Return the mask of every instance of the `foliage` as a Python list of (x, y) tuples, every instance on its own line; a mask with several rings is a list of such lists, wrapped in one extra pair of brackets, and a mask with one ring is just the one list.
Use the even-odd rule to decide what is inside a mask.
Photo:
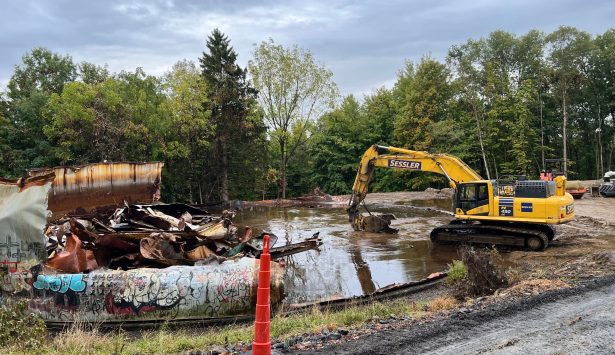
[(287, 167), (289, 162), (308, 138), (308, 129), (312, 119), (318, 117), (332, 107), (338, 95), (337, 87), (332, 80), (333, 73), (329, 70), (315, 62), (311, 53), (296, 46), (288, 48), (275, 44), (271, 38), (257, 46), (254, 53), (254, 57), (249, 63), (249, 69), (254, 81), (255, 88), (259, 91), (258, 100), (264, 112), (264, 118), (269, 126), (271, 139), (278, 143), (279, 151), (275, 151), (279, 158), (279, 164), (281, 192), (281, 197), (286, 198), (287, 178)]
[(203, 202), (202, 192), (206, 183), (202, 178), (208, 162), (207, 153), (211, 147), (211, 141), (214, 131), (210, 121), (210, 111), (206, 110), (204, 104), (207, 100), (207, 85), (196, 65), (192, 62), (184, 60), (174, 64), (171, 70), (163, 76), (162, 86), (167, 94), (166, 103), (170, 117), (167, 126), (164, 130), (165, 142), (162, 154), (166, 167), (166, 171), (173, 171), (173, 174), (166, 174), (163, 178), (163, 195), (170, 200), (186, 200), (190, 202)]
[(14, 350), (14, 349), (31, 351), (40, 349), (45, 342), (46, 327), (42, 317), (27, 311), (28, 307), (27, 301), (21, 300), (13, 304), (3, 305), (0, 309), (0, 348)]
[(447, 271), (447, 281), (453, 284), (465, 280), (468, 274), (468, 269), (466, 265), (462, 261), (458, 260), (453, 260), (449, 267)]
[(351, 189), (359, 160), (364, 151), (372, 144), (380, 140), (374, 131), (369, 117), (365, 114), (364, 109), (354, 96), (350, 95), (344, 99), (340, 107), (322, 116), (319, 122), (314, 135), (312, 158), (317, 169), (312, 172), (312, 178), (314, 185), (331, 194), (341, 194), (348, 193)]
[(254, 147), (264, 126), (254, 119), (258, 113), (253, 109), (257, 92), (250, 84), (246, 77), (247, 70), (241, 68), (236, 62), (238, 56), (231, 46), (228, 37), (215, 28), (206, 43), (207, 51), (199, 58), (202, 71), (202, 76), (208, 87), (207, 100), (203, 104), (210, 113), (210, 123), (214, 127), (213, 144), (208, 167), (210, 185), (219, 186), (219, 200), (228, 201), (230, 192), (229, 183), (230, 179), (245, 176), (243, 169), (234, 169), (238, 173), (234, 177), (230, 176), (233, 164), (249, 163), (250, 159), (240, 159), (237, 148), (245, 144), (247, 149)]
[[(536, 178), (541, 170), (551, 168), (544, 159), (567, 157), (568, 179), (596, 179), (615, 166), (615, 28), (594, 36), (573, 27), (561, 27), (549, 34), (534, 30), (519, 36), (502, 30), (452, 46), (444, 63), (426, 56), (418, 62), (404, 64), (392, 88), (380, 88), (360, 99), (351, 95), (338, 102), (331, 71), (315, 60), (310, 52), (297, 46), (283, 47), (270, 40), (257, 45), (249, 66), (256, 90), (248, 79), (247, 70), (240, 67), (229, 39), (217, 29), (210, 34), (199, 67), (190, 61), (180, 61), (162, 77), (149, 76), (141, 69), (111, 74), (107, 67), (87, 62), (75, 64), (71, 57), (37, 47), (25, 54), (10, 79), (5, 93), (0, 93), (0, 176), (21, 177), (27, 168), (115, 160), (164, 160), (163, 199), (167, 201), (203, 202), (215, 200), (264, 198), (302, 195), (316, 187), (333, 194), (349, 194), (361, 155), (372, 143), (456, 155), (487, 179), (513, 174)], [(370, 190), (387, 191), (448, 186), (440, 175), (378, 169)]]
[(48, 122), (43, 131), (54, 146), (55, 156), (61, 164), (80, 164), (95, 161), (123, 161), (127, 160), (140, 161), (156, 156), (160, 149), (161, 144), (162, 122), (166, 121), (165, 100), (159, 89), (159, 81), (155, 77), (147, 76), (141, 69), (133, 73), (123, 72), (116, 76), (99, 83), (89, 84), (82, 82), (67, 83), (61, 94), (52, 94), (45, 108), (44, 116)]

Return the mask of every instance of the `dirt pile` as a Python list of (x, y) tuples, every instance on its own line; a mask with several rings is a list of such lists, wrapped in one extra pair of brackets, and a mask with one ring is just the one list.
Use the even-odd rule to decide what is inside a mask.
[(570, 287), (570, 285), (560, 280), (538, 279), (531, 280), (524, 280), (504, 290), (496, 292), (495, 296), (500, 298), (513, 297), (520, 297), (533, 295), (537, 295), (544, 292), (557, 289)]

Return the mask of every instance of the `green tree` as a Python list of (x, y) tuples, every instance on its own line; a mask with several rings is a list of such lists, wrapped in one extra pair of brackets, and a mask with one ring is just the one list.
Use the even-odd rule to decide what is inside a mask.
[(567, 133), (571, 101), (572, 92), (586, 81), (584, 73), (591, 42), (591, 38), (589, 34), (572, 27), (563, 26), (547, 36), (547, 42), (550, 46), (549, 60), (552, 71), (552, 78), (557, 96), (560, 103), (562, 122), (562, 149), (564, 162), (562, 167), (566, 175), (568, 168), (568, 150), (567, 146), (568, 140), (568, 133)]
[(319, 121), (313, 144), (314, 149), (312, 155), (316, 169), (312, 172), (314, 184), (330, 194), (348, 194), (351, 190), (359, 160), (362, 155), (369, 146), (378, 141), (370, 121), (365, 114), (364, 110), (354, 96), (350, 95), (346, 97), (338, 108), (322, 116)]
[(214, 29), (206, 44), (207, 50), (200, 59), (202, 74), (208, 87), (208, 99), (204, 104), (211, 116), (210, 120), (215, 128), (213, 154), (213, 160), (216, 164), (212, 165), (219, 176), (219, 196), (224, 201), (229, 201), (229, 167), (234, 158), (232, 154), (237, 149), (231, 149), (231, 146), (238, 146), (239, 138), (252, 136), (245, 130), (252, 127), (247, 119), (252, 110), (257, 93), (252, 87), (246, 78), (247, 69), (242, 69), (236, 62), (237, 55), (231, 46), (228, 38), (219, 29)]
[[(449, 72), (444, 65), (430, 58), (423, 58), (411, 77), (398, 79), (401, 81), (409, 79), (409, 83), (405, 85), (397, 85), (396, 89), (402, 91), (398, 94), (400, 98), (399, 109), (395, 123), (394, 139), (396, 144), (415, 150), (429, 150), (433, 144), (433, 138), (431, 128), (434, 123), (445, 119), (449, 113), (448, 108), (452, 93), (449, 81)], [(413, 71), (409, 67), (405, 72), (409, 73)]]
[[(329, 70), (315, 62), (311, 53), (296, 46), (288, 48), (275, 44), (271, 39), (257, 46), (254, 53), (254, 57), (249, 63), (250, 72), (253, 78), (255, 87), (259, 92), (259, 102), (265, 113), (265, 119), (271, 130), (271, 138), (279, 144), (279, 167), (281, 182), (281, 197), (286, 198), (287, 176), (287, 166), (299, 147), (308, 139), (306, 134), (310, 120), (321, 115), (326, 110), (332, 107), (338, 95), (337, 87), (332, 80), (333, 73)], [(297, 133), (293, 143), (291, 139), (293, 131)]]
[(13, 152), (11, 156), (11, 169), (14, 175), (22, 175), (27, 168), (53, 165), (57, 163), (50, 153), (52, 147), (47, 141), (43, 132), (44, 121), (41, 113), (50, 95), (61, 93), (65, 84), (76, 80), (76, 68), (70, 56), (62, 56), (43, 48), (36, 48), (22, 56), (22, 63), (16, 66), (7, 86), (8, 107), (7, 111), (12, 133), (9, 138), (9, 143)]
[(99, 66), (95, 64), (83, 61), (78, 66), (79, 77), (81, 81), (87, 84), (95, 84), (103, 82), (111, 76), (108, 70), (107, 66)]
[(203, 179), (208, 163), (208, 153), (212, 147), (210, 143), (214, 133), (210, 120), (210, 112), (205, 108), (208, 97), (207, 85), (195, 63), (184, 60), (176, 63), (169, 72), (163, 76), (163, 86), (168, 98), (167, 102), (170, 118), (165, 129), (164, 148), (163, 156), (165, 160), (167, 174), (163, 180), (163, 191), (168, 200), (174, 201), (178, 200), (203, 203), (206, 180)]
[(45, 108), (45, 116), (48, 122), (44, 129), (46, 136), (55, 147), (55, 155), (61, 164), (78, 164), (96, 162), (105, 160), (112, 161), (132, 160), (137, 161), (156, 159), (162, 155), (162, 135), (164, 131), (167, 114), (164, 96), (161, 91), (158, 79), (147, 75), (138, 68), (134, 73), (123, 72), (98, 84), (89, 84), (82, 82), (75, 82), (66, 84), (61, 94), (52, 94)]

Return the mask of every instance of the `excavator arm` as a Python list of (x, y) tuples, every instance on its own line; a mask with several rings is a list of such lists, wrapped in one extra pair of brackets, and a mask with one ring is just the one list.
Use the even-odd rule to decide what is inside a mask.
[(481, 180), (481, 176), (459, 159), (453, 156), (445, 154), (432, 154), (422, 151), (414, 151), (400, 148), (372, 145), (362, 156), (352, 189), (352, 193), (347, 210), (351, 224), (355, 230), (365, 230), (376, 229), (380, 227), (367, 228), (359, 212), (359, 205), (365, 199), (375, 168), (388, 168), (402, 170), (431, 172), (443, 175), (447, 178), (451, 187), (455, 189), (458, 183)]

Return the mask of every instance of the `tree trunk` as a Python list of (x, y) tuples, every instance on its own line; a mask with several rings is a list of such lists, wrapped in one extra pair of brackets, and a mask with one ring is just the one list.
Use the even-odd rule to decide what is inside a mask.
[(482, 132), (481, 128), (480, 123), (476, 109), (476, 107), (474, 107), (474, 113), (477, 124), (478, 133), (479, 137), (479, 141), (481, 149), (483, 161), (485, 165), (486, 175), (487, 173), (487, 179), (490, 180), (490, 174), (485, 152), (482, 137)]
[(284, 139), (280, 139), (281, 159), (281, 167), (280, 171), (281, 175), (281, 191), (282, 199), (286, 199), (286, 167), (287, 163), (286, 154), (286, 145)]
[(602, 142), (601, 141), (602, 131), (602, 127), (601, 108), (599, 104), (598, 109), (598, 119), (599, 125), (598, 134), (599, 156), (599, 169), (598, 179), (602, 177), (604, 172), (603, 150)]
[(563, 170), (564, 176), (568, 177), (567, 176), (567, 135), (566, 131), (567, 129), (567, 119), (566, 96), (566, 90), (565, 85), (562, 93), (563, 107)]
[(542, 166), (541, 170), (545, 170), (546, 169), (545, 164), (545, 160), (544, 139), (544, 135), (543, 114), (543, 107), (542, 98), (539, 90), (539, 95), (540, 113), (540, 117), (541, 137), (541, 155), (542, 161), (541, 159)]
[(220, 139), (221, 162), (221, 180), (222, 178), (221, 185), (221, 199), (226, 202), (229, 201), (228, 184), (228, 153), (226, 147), (226, 143)]

